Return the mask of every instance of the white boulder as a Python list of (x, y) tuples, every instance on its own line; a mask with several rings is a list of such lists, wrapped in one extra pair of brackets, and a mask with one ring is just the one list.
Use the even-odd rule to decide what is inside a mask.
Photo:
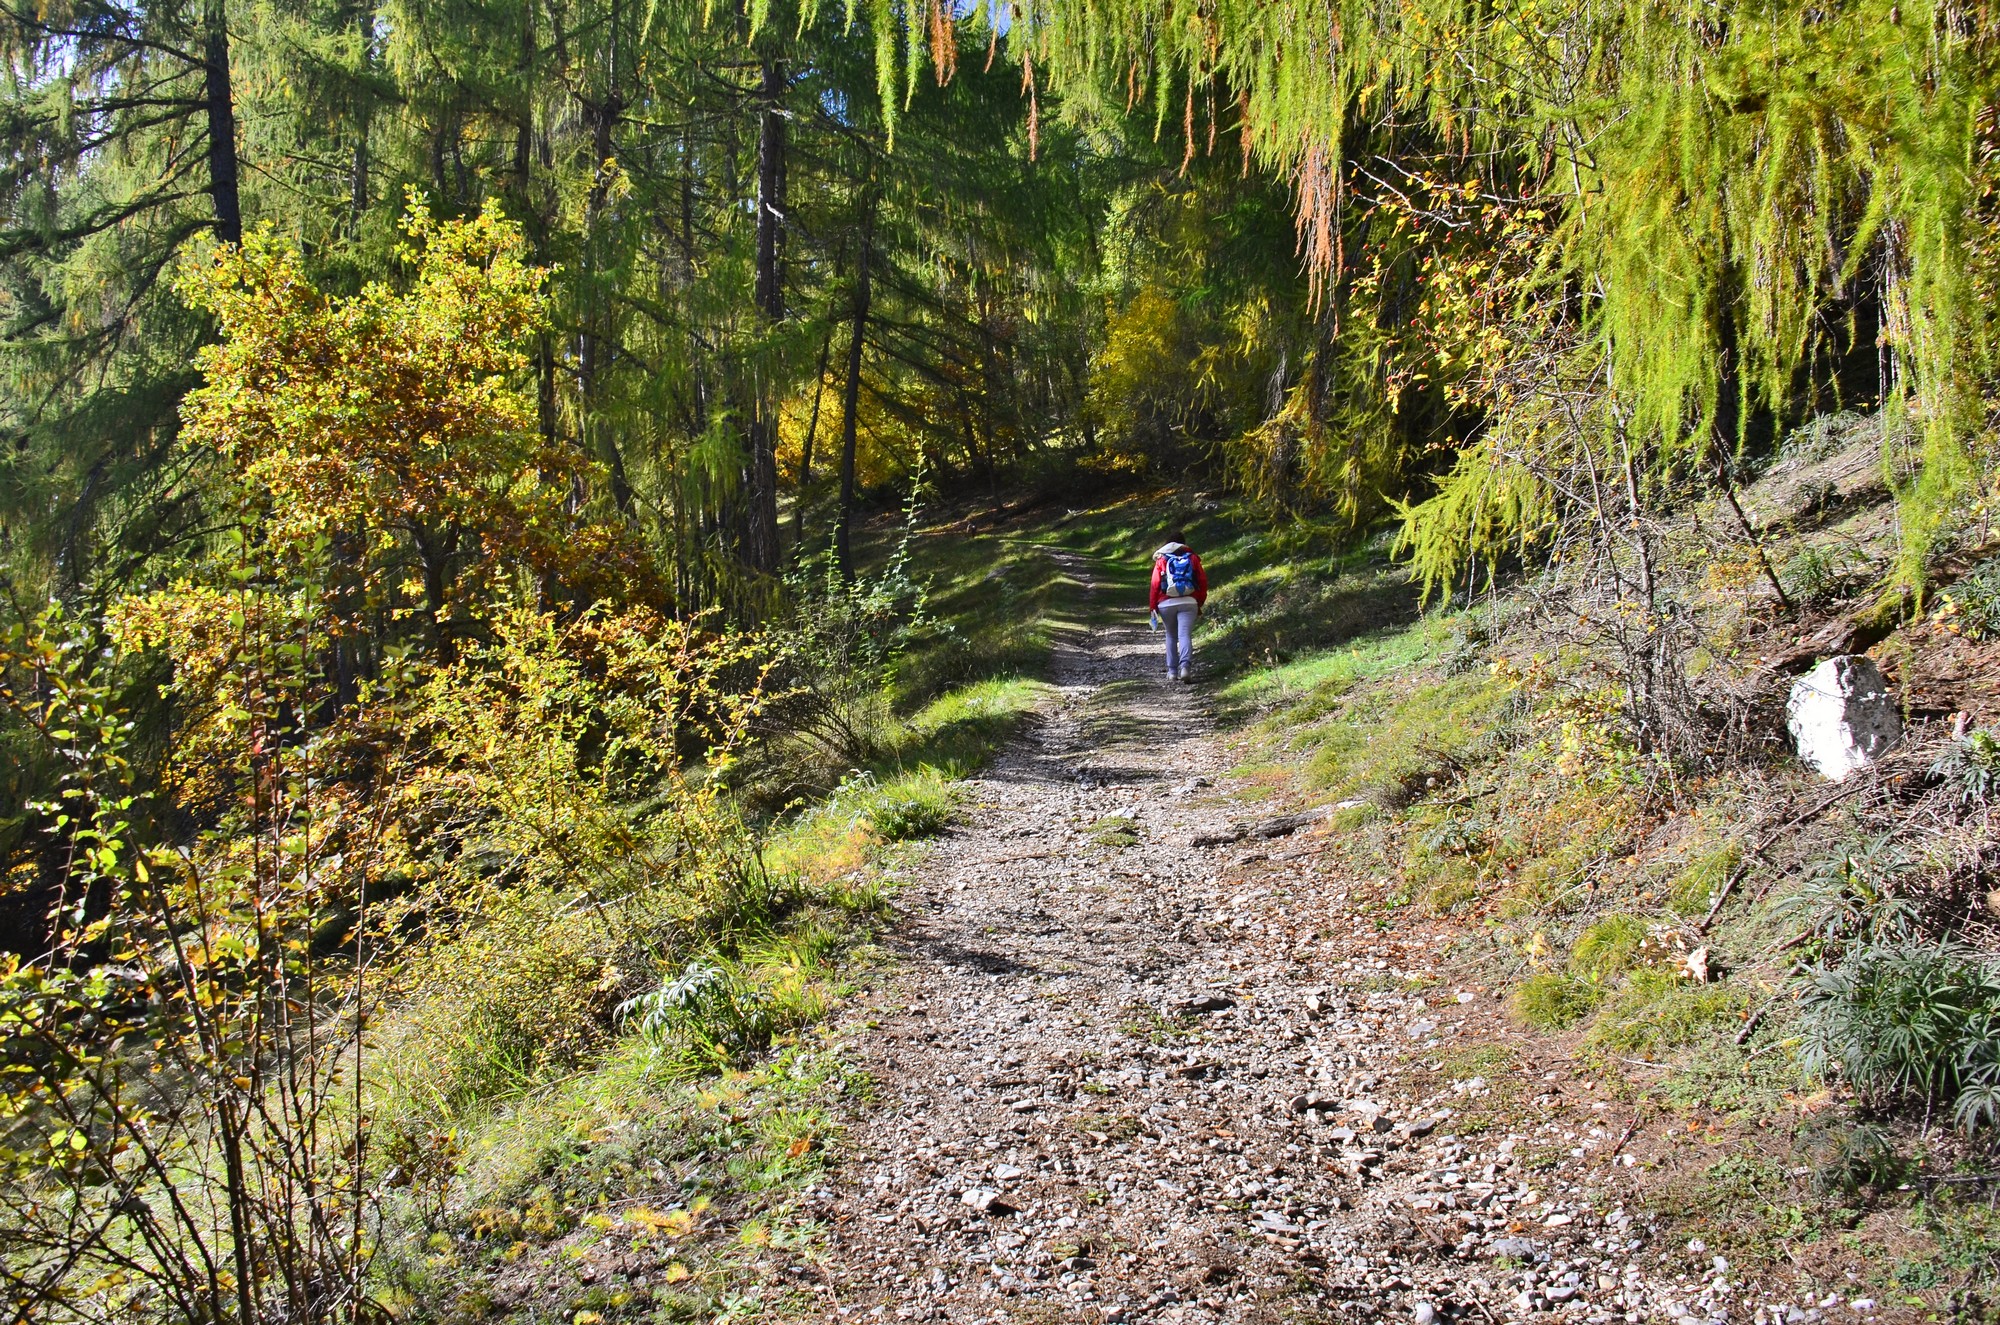
[(1863, 655), (1843, 655), (1826, 660), (1794, 684), (1787, 703), (1787, 724), (1800, 757), (1829, 780), (1837, 781), (1874, 762), (1897, 743), (1903, 731), (1896, 701), (1876, 663)]

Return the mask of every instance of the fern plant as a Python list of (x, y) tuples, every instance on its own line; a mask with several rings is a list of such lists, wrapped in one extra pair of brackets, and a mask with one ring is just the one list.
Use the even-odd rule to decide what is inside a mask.
[(663, 1051), (671, 1072), (691, 1076), (722, 1067), (767, 1047), (784, 1020), (777, 1000), (736, 966), (719, 958), (695, 959), (652, 990), (622, 1002), (617, 1010), (621, 1019)]
[(1958, 802), (1964, 808), (1980, 807), (1992, 803), (2000, 793), (2000, 736), (1990, 729), (1975, 729), (1956, 739), (1930, 767), (1929, 775), (1956, 789)]
[(1969, 1131), (2000, 1119), (2000, 972), (1979, 953), (1958, 944), (1872, 943), (1854, 950), (1838, 963), (1818, 971), (1805, 990), (1800, 1066), (1816, 1078), (1839, 1074), (1868, 1102), (1881, 1104), (1902, 1096), (1951, 1107), (1956, 1124)]

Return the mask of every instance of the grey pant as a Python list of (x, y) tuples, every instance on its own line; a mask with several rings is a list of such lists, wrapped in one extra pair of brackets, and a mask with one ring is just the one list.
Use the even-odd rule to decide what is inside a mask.
[(1194, 602), (1178, 605), (1162, 605), (1158, 610), (1164, 627), (1167, 671), (1170, 678), (1187, 674), (1191, 667), (1191, 650), (1192, 634), (1198, 610)]

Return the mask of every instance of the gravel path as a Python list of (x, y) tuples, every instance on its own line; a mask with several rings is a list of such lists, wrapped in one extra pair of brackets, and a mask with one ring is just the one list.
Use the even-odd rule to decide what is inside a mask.
[[(1618, 1204), (1635, 1119), (1553, 1071), (1510, 1084), (1516, 1116), (1468, 1125), (1496, 1085), (1461, 1069), (1468, 1050), (1507, 1036), (1494, 994), (1435, 982), (1437, 934), (1417, 926), (1382, 935), (1346, 910), (1340, 883), (1317, 874), (1313, 834), (1192, 847), (1278, 808), (1247, 809), (1199, 687), (1169, 687), (1142, 619), (1081, 632), (1057, 651), (1054, 699), (1032, 731), (973, 785), (963, 826), (935, 850), (902, 900), (898, 970), (848, 1029), (878, 1089), (849, 1119), (835, 1176), (812, 1200), (829, 1233), (818, 1291), (825, 1319), (986, 1321), (1585, 1320), (1764, 1319), (1697, 1243), (1661, 1255), (1644, 1222)], [(1843, 1301), (1837, 1313), (1806, 1302), (1793, 1319), (1856, 1319)]]

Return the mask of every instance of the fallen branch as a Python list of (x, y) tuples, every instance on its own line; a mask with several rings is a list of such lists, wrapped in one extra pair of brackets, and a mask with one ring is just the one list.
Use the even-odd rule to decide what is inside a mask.
[(1190, 839), (1193, 847), (1205, 847), (1232, 844), (1249, 838), (1272, 839), (1289, 835), (1326, 817), (1328, 811), (1323, 808), (1301, 813), (1280, 816), (1254, 824), (1238, 823), (1219, 833), (1197, 833)]
[(1778, 1000), (1774, 997), (1763, 1004), (1749, 1017), (1734, 1038), (1735, 1045), (1742, 1046), (1754, 1035)]
[(1640, 1118), (1636, 1115), (1623, 1131), (1614, 1144), (1606, 1154), (1605, 1159), (1616, 1158), (1630, 1139), (1636, 1134), (1640, 1124)]

